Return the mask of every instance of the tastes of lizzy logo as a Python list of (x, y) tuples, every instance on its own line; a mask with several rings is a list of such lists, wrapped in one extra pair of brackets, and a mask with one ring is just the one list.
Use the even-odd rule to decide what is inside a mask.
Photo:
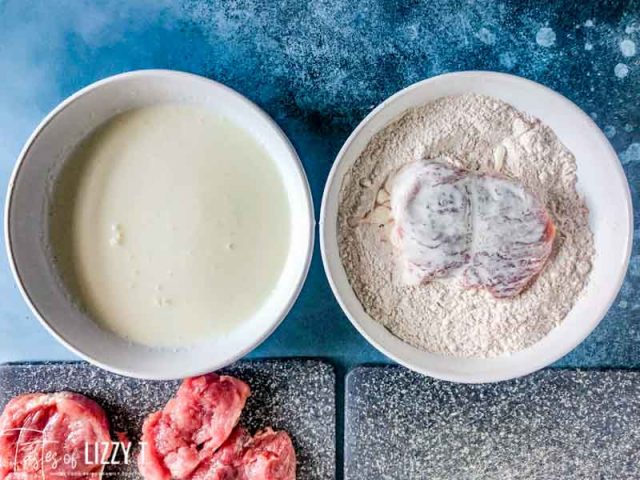
[[(42, 472), (42, 478), (46, 480), (47, 476), (63, 476), (68, 477), (76, 475), (86, 479), (87, 466), (92, 470), (101, 472), (106, 465), (128, 465), (133, 461), (132, 454), (132, 443), (124, 438), (123, 441), (85, 442), (84, 446), (70, 450), (63, 447), (64, 441), (52, 441), (44, 439), (44, 431), (25, 427), (0, 431), (0, 437), (9, 437), (15, 439), (15, 452), (12, 459), (0, 459), (0, 469), (11, 469), (14, 473), (31, 472)], [(144, 455), (145, 442), (141, 442), (141, 455)], [(5, 463), (9, 461), (9, 466)]]

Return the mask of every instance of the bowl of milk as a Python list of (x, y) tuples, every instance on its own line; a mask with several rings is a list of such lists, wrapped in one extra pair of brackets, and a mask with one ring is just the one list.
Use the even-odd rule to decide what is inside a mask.
[(181, 378), (218, 369), (245, 355), (267, 338), (285, 317), (301, 290), (312, 255), (315, 223), (309, 185), (297, 153), (275, 122), (249, 100), (224, 85), (192, 74), (161, 70), (144, 70), (117, 75), (88, 86), (61, 103), (40, 123), (20, 154), (9, 187), (6, 208), (6, 240), (10, 261), (18, 286), (35, 315), (60, 342), (85, 359), (115, 373), (149, 379)]

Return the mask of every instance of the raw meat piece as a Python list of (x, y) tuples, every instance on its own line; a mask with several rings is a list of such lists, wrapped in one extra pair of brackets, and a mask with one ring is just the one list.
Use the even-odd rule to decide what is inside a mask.
[(252, 439), (242, 427), (237, 427), (222, 447), (207, 461), (203, 462), (190, 479), (195, 480), (295, 480), (296, 472), (296, 455), (290, 438), (286, 432), (276, 432), (268, 428), (256, 434)]
[(392, 230), (392, 242), (400, 247), (404, 264), (405, 281), (410, 284), (417, 284), (448, 275), (452, 271), (467, 263), (470, 257), (471, 235), (470, 200), (465, 182), (465, 171), (452, 168), (440, 163), (430, 162), (414, 162), (403, 168), (394, 179), (391, 199), (392, 215), (394, 219), (394, 226)]
[(240, 478), (244, 480), (296, 480), (296, 456), (291, 439), (286, 432), (276, 432), (271, 429), (267, 428), (253, 437), (252, 441), (242, 459), (243, 474)]
[(520, 293), (543, 268), (551, 252), (556, 228), (541, 202), (518, 183), (500, 176), (470, 172), (436, 162), (423, 160), (412, 163), (402, 169), (394, 178), (391, 196), (391, 206), (393, 219), (392, 240), (397, 248), (407, 284), (418, 284), (461, 273), (466, 288), (484, 288), (497, 298), (511, 297)]
[(203, 460), (210, 458), (229, 436), (237, 423), (250, 391), (249, 387), (243, 382), (232, 377), (210, 374), (185, 380), (180, 387), (175, 397), (169, 401), (162, 411), (150, 415), (144, 422), (142, 440), (145, 444), (144, 454), (139, 457), (139, 470), (147, 480), (187, 479)]
[(251, 436), (241, 427), (236, 427), (224, 444), (208, 459), (204, 460), (190, 478), (192, 480), (239, 480), (241, 472), (239, 468), (242, 463), (242, 457), (246, 446), (251, 440)]
[(472, 183), (472, 203), (475, 209), (474, 254), (471, 261), (464, 271), (464, 285), (469, 288), (485, 288), (497, 298), (511, 297), (520, 293), (543, 268), (552, 250), (555, 228), (549, 215), (537, 198), (525, 191), (523, 187), (505, 179), (486, 175), (476, 177), (477, 181)]
[(142, 440), (146, 445), (138, 461), (140, 471), (146, 480), (295, 480), (296, 470), (296, 456), (290, 437), (284, 432), (276, 432), (268, 428), (251, 437), (244, 428), (236, 425), (250, 391), (246, 384), (232, 377), (211, 374), (185, 380), (174, 398), (169, 401), (163, 410), (150, 415), (144, 422)]
[(155, 439), (156, 433), (159, 427), (159, 423), (162, 417), (162, 411), (158, 411), (147, 416), (143, 424), (141, 442), (142, 448), (138, 460), (138, 468), (143, 477), (148, 480), (169, 480), (172, 476), (165, 464), (162, 456), (155, 445)]
[(112, 447), (110, 440), (108, 419), (100, 406), (93, 401), (81, 395), (67, 392), (49, 394), (37, 393), (18, 396), (9, 402), (0, 417), (0, 480), (25, 480), (51, 478), (62, 480), (99, 478), (103, 469), (98, 460), (92, 464), (85, 463), (85, 450), (87, 446), (94, 452), (94, 446), (98, 446), (98, 452), (106, 458), (110, 455)]

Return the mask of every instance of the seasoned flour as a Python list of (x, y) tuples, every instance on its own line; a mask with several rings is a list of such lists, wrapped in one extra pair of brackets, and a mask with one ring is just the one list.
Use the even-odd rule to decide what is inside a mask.
[[(594, 252), (593, 237), (588, 225), (588, 211), (583, 200), (576, 191), (576, 164), (574, 158), (549, 127), (495, 98), (475, 94), (444, 98), (408, 112), (373, 137), (343, 181), (338, 218), (338, 237), (341, 258), (353, 289), (368, 313), (398, 337), (423, 350), (462, 357), (492, 357), (526, 348), (539, 340), (563, 320), (587, 284)], [(416, 160), (436, 158), (458, 167), (484, 172), (497, 171), (520, 182), (542, 200), (558, 228), (553, 251), (543, 272), (525, 292), (511, 299), (495, 299), (487, 291), (463, 290), (459, 278), (437, 280), (423, 285), (407, 286), (402, 280), (389, 238), (390, 229), (388, 211), (376, 206), (384, 202), (385, 184), (401, 166)]]

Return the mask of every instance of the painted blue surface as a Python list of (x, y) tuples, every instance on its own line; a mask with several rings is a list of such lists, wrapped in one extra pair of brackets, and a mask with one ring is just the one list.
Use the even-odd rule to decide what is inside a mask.
[[(273, 116), (291, 138), (306, 167), (318, 212), (324, 183), (336, 153), (350, 132), (372, 107), (392, 93), (420, 79), (450, 71), (474, 69), (505, 71), (533, 79), (561, 92), (589, 113), (607, 134), (622, 159), (637, 206), (640, 175), (640, 53), (640, 4), (636, 2), (519, 2), (463, 1), (399, 2), (392, 0), (353, 2), (346, 0), (304, 1), (237, 0), (228, 2), (147, 0), (139, 1), (117, 0), (88, 1), (76, 0), (0, 0), (0, 192), (4, 195), (11, 168), (21, 146), (43, 115), (70, 93), (98, 79), (127, 70), (145, 68), (170, 68), (193, 72), (221, 81), (251, 98)], [(296, 355), (329, 357), (342, 366), (383, 360), (348, 323), (330, 292), (317, 250), (308, 280), (297, 305), (279, 329), (252, 356), (283, 356)], [(599, 328), (581, 346), (557, 364), (565, 366), (617, 366), (640, 367), (640, 249), (636, 246), (630, 270), (619, 298)], [(0, 263), (0, 361), (73, 358), (42, 329), (20, 298), (3, 254)]]

